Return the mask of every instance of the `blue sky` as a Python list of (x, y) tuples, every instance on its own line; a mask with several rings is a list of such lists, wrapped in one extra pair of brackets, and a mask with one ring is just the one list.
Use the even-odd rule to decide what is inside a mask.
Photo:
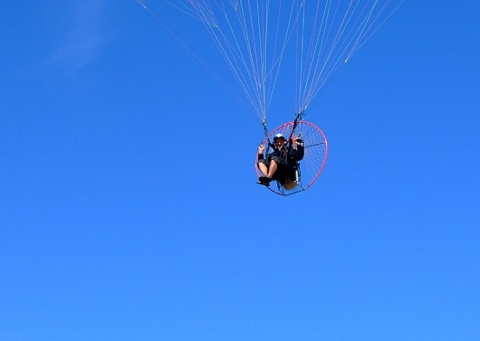
[[(263, 131), (260, 121), (135, 1), (94, 0), (53, 2), (4, 3), (0, 76), (1, 80), (0, 255), (0, 340), (377, 340), (478, 340), (480, 336), (480, 171), (479, 64), (480, 4), (476, 1), (407, 1), (351, 61), (340, 68), (319, 95), (306, 118), (321, 127), (329, 140), (329, 157), (322, 175), (310, 190), (286, 198), (274, 195), (255, 183), (254, 156)], [(270, 118), (272, 128), (292, 118), (279, 102)], [(205, 36), (190, 41), (215, 53)], [(173, 13), (181, 24), (186, 19), (178, 13)], [(224, 82), (234, 84), (227, 74)]]

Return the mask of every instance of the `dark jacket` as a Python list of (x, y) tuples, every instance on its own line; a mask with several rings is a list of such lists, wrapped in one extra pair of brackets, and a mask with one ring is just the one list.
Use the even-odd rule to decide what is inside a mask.
[[(288, 147), (286, 144), (283, 148), (279, 149), (275, 149), (267, 155), (267, 161), (274, 160), (279, 164), (295, 166), (298, 161), (303, 160), (304, 154), (304, 147), (301, 145), (297, 145), (295, 149), (292, 145), (292, 147)], [(258, 161), (263, 160), (264, 158), (264, 154), (258, 154)]]

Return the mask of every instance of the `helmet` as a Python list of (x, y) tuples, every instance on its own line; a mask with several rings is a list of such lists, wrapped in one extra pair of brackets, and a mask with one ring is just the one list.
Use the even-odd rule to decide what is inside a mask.
[(285, 138), (283, 134), (279, 133), (275, 135), (273, 139), (275, 141), (277, 139), (281, 139), (285, 140)]

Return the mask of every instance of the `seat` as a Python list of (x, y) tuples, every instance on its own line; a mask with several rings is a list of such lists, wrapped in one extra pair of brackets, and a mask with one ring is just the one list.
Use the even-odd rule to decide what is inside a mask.
[(283, 182), (277, 181), (278, 186), (280, 190), (284, 189), (288, 191), (295, 189), (298, 184), (299, 184), (301, 180), (300, 165), (298, 161), (293, 168), (293, 172), (289, 175), (291, 176), (286, 176), (284, 181)]

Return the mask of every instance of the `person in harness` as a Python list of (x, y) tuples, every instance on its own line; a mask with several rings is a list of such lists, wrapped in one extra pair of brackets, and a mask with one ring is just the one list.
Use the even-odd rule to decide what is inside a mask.
[(277, 180), (283, 187), (287, 182), (295, 180), (295, 173), (299, 161), (303, 159), (304, 153), (304, 148), (303, 141), (299, 138), (289, 143), (282, 134), (276, 134), (274, 137), (274, 150), (266, 156), (264, 155), (265, 145), (260, 145), (258, 151), (258, 161), (257, 165), (262, 174), (263, 175), (259, 177), (258, 184), (269, 186), (272, 180)]

